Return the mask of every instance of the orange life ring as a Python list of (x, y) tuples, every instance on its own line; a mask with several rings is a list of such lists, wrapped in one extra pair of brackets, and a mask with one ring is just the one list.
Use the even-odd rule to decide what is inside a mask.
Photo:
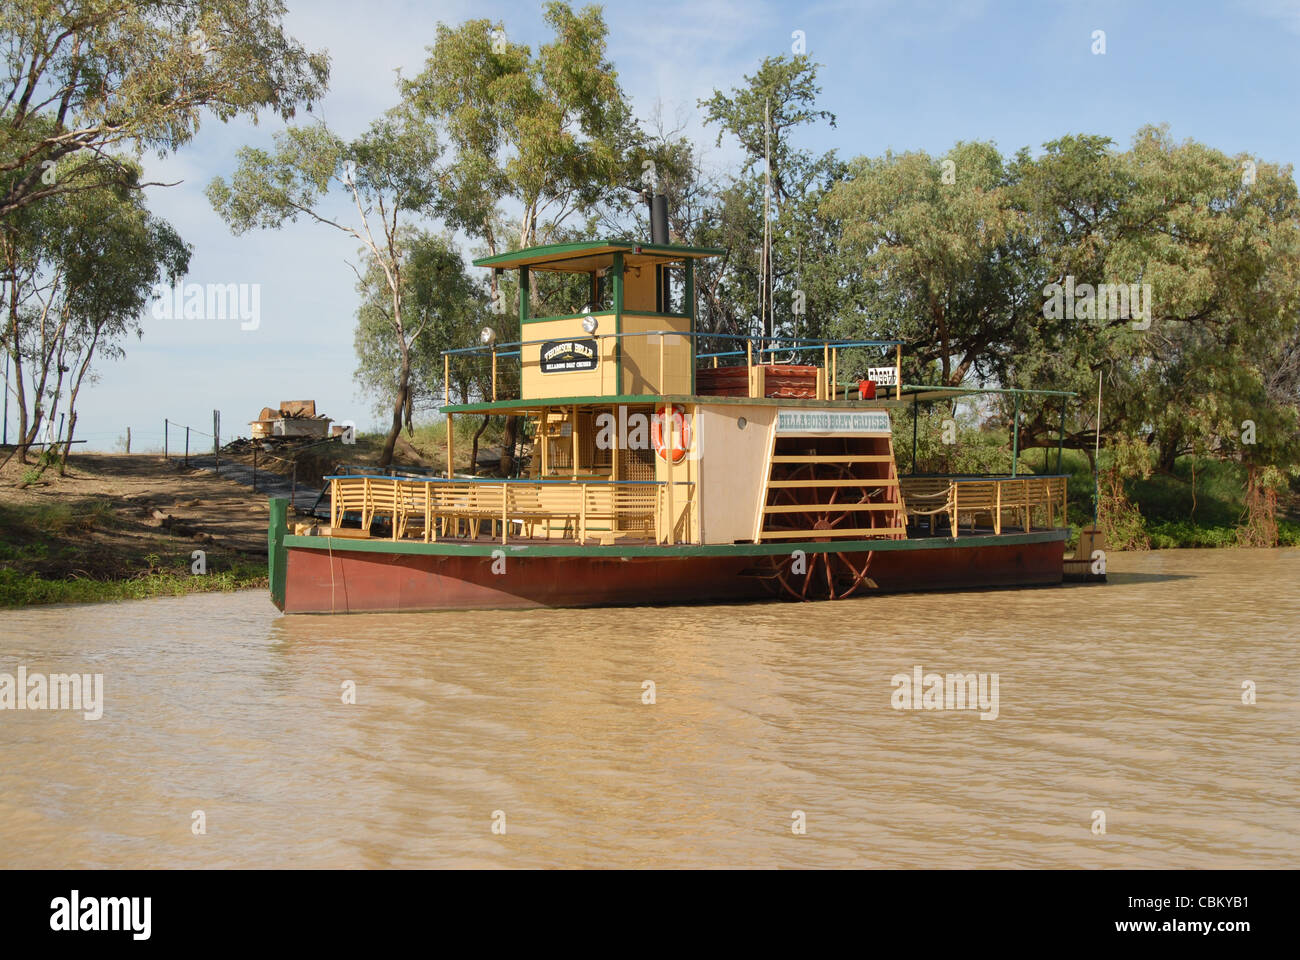
[[(651, 424), (651, 439), (657, 455), (672, 464), (678, 464), (687, 456), (692, 440), (690, 422), (684, 407), (678, 403), (657, 408)], [(666, 440), (664, 434), (665, 428), (669, 431)]]

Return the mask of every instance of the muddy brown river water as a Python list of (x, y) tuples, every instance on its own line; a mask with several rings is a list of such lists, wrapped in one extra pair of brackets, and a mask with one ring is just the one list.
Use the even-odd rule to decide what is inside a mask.
[[(282, 618), (262, 592), (0, 612), (0, 674), (102, 673), (102, 718), (68, 710), (0, 710), (0, 866), (11, 867), (706, 867), (1294, 867), (1300, 864), (1300, 549), (1268, 551), (1176, 551), (1112, 556), (1109, 585), (863, 598), (832, 603)], [(997, 718), (967, 709), (896, 709), (901, 682), (919, 666), (925, 674), (997, 674)]]

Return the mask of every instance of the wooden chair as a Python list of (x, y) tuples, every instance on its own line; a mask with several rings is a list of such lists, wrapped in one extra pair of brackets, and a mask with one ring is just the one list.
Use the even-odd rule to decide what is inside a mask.
[(362, 520), (361, 528), (365, 537), (369, 534), (368, 509), (368, 478), (349, 477), (331, 479), (331, 515), (330, 522), (332, 531), (340, 529), (347, 514), (358, 514)]
[(952, 513), (953, 497), (953, 483), (947, 478), (900, 478), (900, 491), (904, 502), (905, 512), (908, 517), (926, 517), (928, 532), (934, 535), (934, 520), (937, 515), (943, 514), (949, 519), (951, 532), (955, 535), (956, 521)]

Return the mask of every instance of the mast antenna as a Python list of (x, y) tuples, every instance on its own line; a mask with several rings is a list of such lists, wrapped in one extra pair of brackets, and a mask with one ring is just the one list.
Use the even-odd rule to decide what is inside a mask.
[(774, 334), (774, 308), (772, 300), (772, 261), (771, 244), (772, 234), (770, 220), (771, 180), (770, 145), (771, 124), (770, 115), (770, 97), (765, 102), (764, 125), (765, 147), (765, 177), (763, 217), (764, 225), (762, 265), (762, 287), (760, 303), (761, 320), (765, 337)]

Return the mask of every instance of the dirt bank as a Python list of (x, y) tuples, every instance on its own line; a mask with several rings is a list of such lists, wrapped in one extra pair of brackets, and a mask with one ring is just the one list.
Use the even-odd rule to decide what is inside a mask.
[[(12, 459), (0, 472), (0, 574), (7, 589), (0, 589), (0, 603), (12, 604), (58, 600), (95, 599), (234, 588), (265, 583), (265, 540), (269, 509), (266, 497), (242, 485), (201, 470), (184, 470), (156, 455), (87, 454), (72, 455), (65, 477), (52, 468), (26, 486), (32, 467)], [(194, 573), (194, 550), (204, 550), (205, 573)], [(117, 592), (102, 586), (113, 583), (133, 585)]]

